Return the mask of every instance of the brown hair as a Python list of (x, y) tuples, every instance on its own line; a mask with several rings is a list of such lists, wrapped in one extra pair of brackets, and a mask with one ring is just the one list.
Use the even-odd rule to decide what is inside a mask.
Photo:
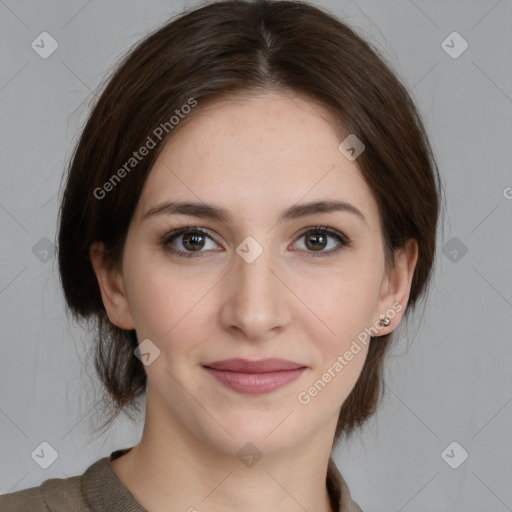
[[(132, 49), (113, 73), (90, 114), (71, 159), (61, 205), (58, 256), (60, 275), (67, 303), (74, 317), (96, 321), (95, 367), (105, 387), (104, 402), (111, 413), (107, 425), (122, 411), (138, 410), (135, 399), (145, 392), (146, 376), (143, 364), (133, 355), (138, 342), (135, 331), (125, 331), (112, 324), (107, 317), (89, 256), (89, 249), (94, 240), (105, 243), (109, 263), (117, 266), (121, 261), (126, 233), (146, 178), (165, 141), (174, 131), (169, 120), (182, 105), (195, 101), (199, 104), (184, 121), (189, 122), (207, 102), (229, 98), (231, 93), (273, 90), (294, 91), (326, 106), (339, 121), (340, 129), (357, 136), (365, 145), (365, 151), (356, 159), (360, 169), (378, 204), (386, 253), (386, 264), (393, 265), (393, 253), (411, 238), (417, 240), (419, 251), (406, 314), (427, 291), (435, 255), (437, 224), (440, 206), (441, 186), (436, 164), (418, 111), (405, 88), (377, 52), (348, 26), (326, 12), (302, 2), (261, 0), (253, 1), (228, 0), (210, 4), (183, 14), (146, 37)], [(389, 334), (370, 341), (368, 356), (356, 385), (344, 403), (339, 416), (335, 440), (351, 433), (373, 414), (382, 395), (383, 360), (393, 337)], [(126, 165), (136, 150), (155, 137), (155, 128), (167, 127), (156, 147), (130, 169)], [(111, 178), (121, 168), (126, 169), (121, 183)]]

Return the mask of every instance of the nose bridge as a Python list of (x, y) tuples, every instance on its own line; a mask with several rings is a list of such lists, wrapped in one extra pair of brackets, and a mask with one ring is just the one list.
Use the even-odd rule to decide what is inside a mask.
[(277, 276), (280, 267), (278, 255), (274, 253), (270, 247), (258, 242), (252, 237), (247, 237), (236, 249), (233, 263), (234, 267), (230, 273), (230, 290), (227, 301), (224, 306), (223, 321), (227, 327), (236, 327), (241, 330), (250, 338), (263, 338), (271, 331), (288, 323), (289, 319), (288, 301), (285, 296), (286, 288)]

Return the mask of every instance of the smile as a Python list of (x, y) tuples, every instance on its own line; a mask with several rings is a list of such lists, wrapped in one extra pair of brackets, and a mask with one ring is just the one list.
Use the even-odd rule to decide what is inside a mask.
[(206, 371), (224, 385), (229, 388), (240, 393), (249, 394), (261, 394), (268, 393), (283, 387), (296, 379), (306, 370), (306, 366), (289, 361), (274, 358), (257, 361), (252, 361), (241, 359), (233, 359), (215, 362), (203, 366)]

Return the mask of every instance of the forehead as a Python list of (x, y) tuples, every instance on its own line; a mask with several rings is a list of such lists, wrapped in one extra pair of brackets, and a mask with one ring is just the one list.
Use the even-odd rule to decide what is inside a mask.
[(140, 217), (150, 208), (159, 203), (171, 200), (201, 201), (217, 204), (233, 212), (235, 216), (261, 219), (264, 214), (273, 219), (283, 210), (293, 204), (327, 199), (348, 201), (362, 211), (369, 222), (378, 222), (377, 205), (355, 161), (350, 161), (339, 151), (338, 146), (345, 136), (333, 117), (325, 107), (295, 94), (273, 92), (218, 101), (201, 108), (200, 102), (193, 116), (168, 141), (156, 161), (145, 183), (135, 215)]

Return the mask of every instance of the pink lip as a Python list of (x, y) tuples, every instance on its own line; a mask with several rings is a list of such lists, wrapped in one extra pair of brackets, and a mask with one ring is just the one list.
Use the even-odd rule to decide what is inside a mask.
[(214, 362), (203, 366), (209, 373), (226, 386), (238, 392), (249, 394), (261, 394), (270, 392), (280, 388), (299, 377), (306, 368), (305, 366), (294, 362), (275, 358), (270, 358), (257, 361), (252, 361), (244, 359), (232, 359)]

